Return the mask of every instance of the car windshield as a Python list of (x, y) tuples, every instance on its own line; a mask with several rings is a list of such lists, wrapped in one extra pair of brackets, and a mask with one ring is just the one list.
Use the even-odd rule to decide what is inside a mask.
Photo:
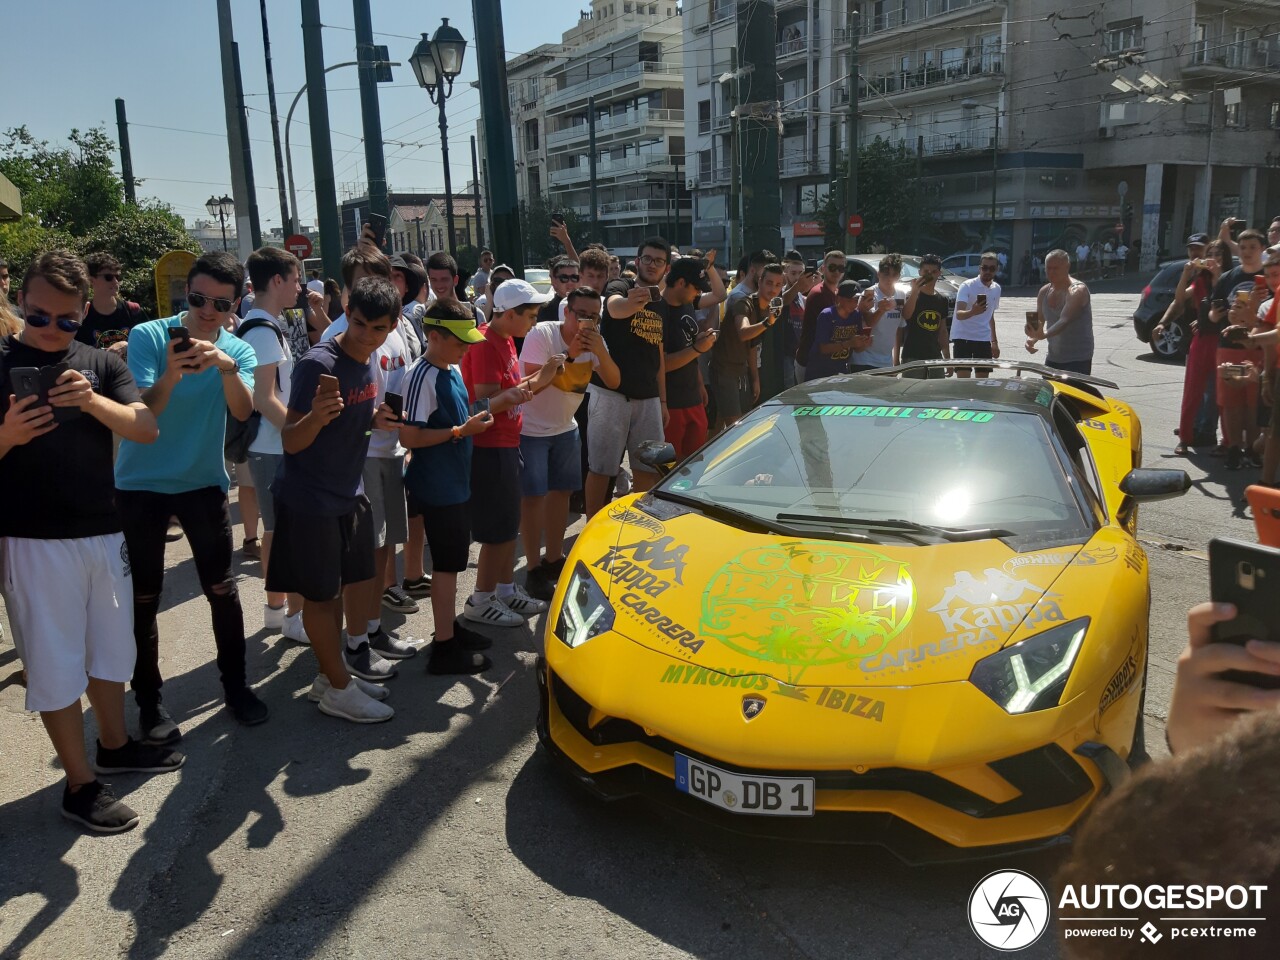
[(524, 278), (528, 283), (533, 284), (540, 282), (550, 282), (550, 272), (545, 269), (526, 269)]
[(1053, 448), (1047, 422), (1035, 413), (983, 407), (886, 407), (883, 400), (853, 396), (842, 406), (769, 405), (721, 436), (661, 481), (657, 495), (695, 503), (731, 523), (737, 519), (781, 532), (889, 541), (903, 539), (926, 542), (1010, 537), (1062, 541), (1087, 538), (1092, 528)]

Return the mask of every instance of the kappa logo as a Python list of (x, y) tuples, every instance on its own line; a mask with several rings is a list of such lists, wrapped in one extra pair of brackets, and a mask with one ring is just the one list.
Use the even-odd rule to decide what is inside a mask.
[(763, 710), (767, 704), (767, 700), (762, 697), (750, 695), (744, 695), (742, 699), (741, 706), (742, 714), (745, 720), (749, 722), (757, 717)]
[[(967, 571), (956, 572), (954, 583), (946, 589), (939, 603), (929, 609), (938, 615), (947, 633), (991, 629), (998, 629), (1007, 633), (1026, 620), (1030, 626), (1043, 622), (1062, 622), (1065, 617), (1057, 601), (1058, 595), (1045, 592), (1031, 582), (1015, 578), (996, 568), (987, 568), (982, 579)], [(1035, 598), (1030, 602), (1022, 602), (1028, 593)]]
[(675, 545), (674, 537), (664, 536), (657, 540), (637, 542), (612, 548), (602, 561), (610, 568), (617, 561), (629, 558), (655, 572), (671, 572), (675, 583), (683, 585), (683, 574), (686, 564), (687, 544)]

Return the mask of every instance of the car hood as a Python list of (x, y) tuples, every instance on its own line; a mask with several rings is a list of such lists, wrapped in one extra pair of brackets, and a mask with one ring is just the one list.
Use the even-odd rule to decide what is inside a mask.
[(731, 527), (681, 505), (654, 499), (630, 497), (614, 503), (585, 530), (573, 553), (607, 593), (615, 615), (614, 630), (645, 647), (727, 674), (763, 674), (787, 685), (905, 686), (967, 679), (975, 662), (1012, 641), (1084, 614), (1052, 590), (1053, 584), (1081, 550), (1079, 544), (1021, 555), (999, 540), (937, 545), (867, 544), (753, 533)]

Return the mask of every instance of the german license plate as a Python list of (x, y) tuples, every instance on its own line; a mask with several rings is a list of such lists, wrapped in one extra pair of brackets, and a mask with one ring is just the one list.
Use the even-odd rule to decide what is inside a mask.
[(815, 787), (813, 778), (764, 777), (744, 775), (716, 767), (678, 753), (675, 757), (675, 786), (679, 790), (732, 813), (774, 816), (813, 816)]

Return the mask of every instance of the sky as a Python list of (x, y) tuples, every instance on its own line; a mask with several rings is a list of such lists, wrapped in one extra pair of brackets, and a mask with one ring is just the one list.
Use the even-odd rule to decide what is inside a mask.
[[(46, 0), (36, 3), (6, 2), (3, 23), (4, 54), (0, 58), (0, 130), (24, 124), (40, 139), (63, 143), (71, 129), (101, 126), (116, 140), (115, 98), (126, 99), (133, 168), (140, 199), (151, 196), (169, 204), (190, 223), (206, 216), (205, 201), (231, 192), (215, 0)], [(388, 181), (391, 190), (444, 190), (437, 109), (417, 83), (408, 59), (422, 32), (434, 33), (445, 13), (468, 41), (463, 71), (447, 104), (453, 186), (460, 191), (471, 178), (470, 142), (480, 115), (478, 91), (468, 85), (477, 77), (471, 3), (415, 0), (370, 0), (375, 42), (389, 46), (390, 59), (405, 64), (394, 69), (394, 83), (378, 85)], [(268, 103), (259, 0), (231, 0), (234, 30), (239, 47), (260, 220), (264, 232), (281, 222)], [(327, 74), (337, 197), (365, 193), (365, 168), (357, 74), (354, 66)], [(305, 81), (300, 0), (267, 0), (273, 69), (282, 138), (288, 106)], [(557, 42), (588, 4), (577, 0), (505, 0), (503, 17), (508, 58), (543, 43)], [(300, 220), (314, 226), (316, 209), (305, 95), (296, 108), (290, 136)], [(353, 6), (350, 0), (320, 0), (326, 66), (355, 58)]]

